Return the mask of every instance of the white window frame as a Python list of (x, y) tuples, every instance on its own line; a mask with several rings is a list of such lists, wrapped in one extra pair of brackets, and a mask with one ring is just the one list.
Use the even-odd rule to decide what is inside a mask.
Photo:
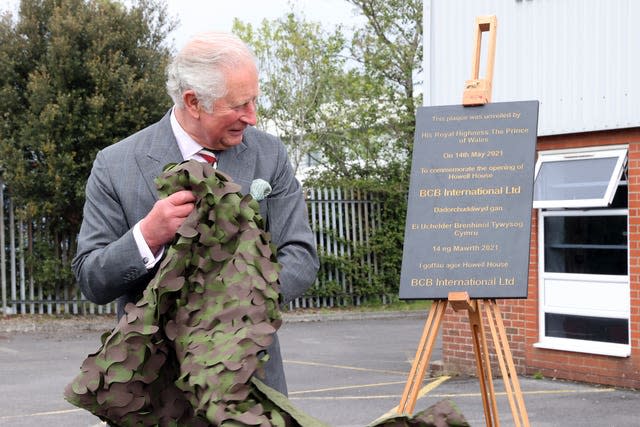
[[(545, 273), (544, 220), (546, 216), (602, 216), (625, 215), (627, 219), (627, 230), (629, 226), (628, 209), (588, 209), (567, 211), (562, 209), (550, 210), (538, 209), (538, 276), (539, 298), (539, 340), (533, 347), (566, 351), (622, 357), (629, 357), (631, 353), (631, 340), (629, 335), (628, 344), (609, 343), (596, 341), (551, 337), (546, 336), (545, 314), (548, 313), (626, 319), (628, 323), (628, 334), (631, 334), (630, 315), (630, 279), (628, 271), (626, 275), (609, 275), (554, 273)], [(561, 153), (554, 149), (553, 155), (570, 155), (576, 152), (567, 150)], [(614, 187), (614, 193), (620, 182), (621, 170)], [(549, 152), (540, 152), (539, 157), (547, 156)], [(566, 282), (566, 287), (556, 284), (562, 281)], [(626, 146), (622, 151), (626, 160)], [(615, 150), (597, 150), (603, 152), (611, 152)], [(627, 262), (629, 266), (629, 253), (627, 249)], [(581, 292), (575, 292), (579, 284)], [(563, 207), (570, 207), (568, 203)]]
[(617, 148), (605, 147), (607, 148), (593, 148), (574, 150), (570, 152), (557, 150), (539, 153), (534, 172), (535, 179), (537, 179), (541, 168), (544, 163), (557, 162), (567, 162), (587, 159), (610, 158), (618, 158), (612, 172), (605, 193), (602, 198), (592, 199), (548, 200), (533, 200), (533, 208), (570, 208), (593, 207), (605, 207), (611, 203), (620, 180), (626, 164), (627, 154), (627, 147), (616, 146)]

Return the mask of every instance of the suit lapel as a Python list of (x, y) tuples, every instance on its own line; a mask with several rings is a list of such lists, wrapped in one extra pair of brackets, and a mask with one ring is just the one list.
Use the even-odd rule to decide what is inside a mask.
[[(170, 163), (178, 163), (184, 160), (181, 153), (171, 127), (169, 111), (161, 120), (154, 125), (154, 129), (140, 144), (135, 153), (135, 160), (149, 190), (153, 196), (154, 200), (158, 199), (155, 180), (162, 172), (164, 166)], [(231, 176), (234, 181), (242, 186), (242, 192), (247, 194), (254, 176), (256, 164), (256, 154), (244, 141), (240, 144), (218, 154), (218, 169)], [(245, 134), (245, 139), (249, 135)]]
[(153, 132), (151, 132), (149, 138), (142, 142), (139, 149), (136, 153), (136, 161), (147, 186), (153, 195), (155, 200), (158, 199), (155, 180), (162, 172), (164, 166), (170, 163), (178, 163), (182, 161), (182, 156), (170, 125), (170, 111), (156, 125)]
[(218, 169), (231, 177), (233, 181), (242, 186), (242, 192), (246, 194), (249, 190), (249, 186), (254, 178), (254, 175), (256, 158), (254, 150), (249, 150), (244, 140), (241, 144), (221, 152), (218, 158)]

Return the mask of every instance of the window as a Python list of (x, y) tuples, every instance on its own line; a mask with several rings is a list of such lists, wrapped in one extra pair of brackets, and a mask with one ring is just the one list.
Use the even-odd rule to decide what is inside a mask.
[(545, 272), (556, 273), (581, 274), (600, 274), (627, 275), (627, 220), (626, 215), (576, 215), (544, 216), (545, 264)]
[(626, 162), (626, 149), (625, 149), (565, 153), (540, 153), (536, 166), (536, 177), (534, 185), (534, 208), (602, 207), (610, 205)]
[(628, 267), (628, 218), (627, 187), (625, 179), (626, 148), (539, 153), (533, 197), (543, 209), (539, 211), (540, 338), (537, 347), (619, 356), (630, 355), (629, 333), (630, 293)]

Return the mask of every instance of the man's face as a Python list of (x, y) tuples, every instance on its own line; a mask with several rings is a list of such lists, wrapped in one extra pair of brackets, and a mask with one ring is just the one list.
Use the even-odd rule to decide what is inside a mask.
[(256, 124), (256, 102), (259, 89), (257, 71), (253, 65), (243, 65), (226, 74), (227, 90), (226, 96), (213, 102), (213, 112), (200, 111), (200, 117), (197, 141), (205, 147), (215, 150), (223, 150), (241, 143), (246, 126)]

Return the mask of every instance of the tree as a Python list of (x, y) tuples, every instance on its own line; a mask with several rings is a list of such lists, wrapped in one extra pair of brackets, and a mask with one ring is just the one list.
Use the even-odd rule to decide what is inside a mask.
[(320, 125), (317, 120), (320, 109), (325, 105), (334, 103), (332, 84), (343, 71), (345, 58), (340, 55), (347, 45), (339, 27), (331, 34), (323, 31), (319, 23), (311, 23), (290, 13), (284, 17), (272, 21), (264, 20), (256, 31), (250, 24), (245, 24), (236, 19), (233, 26), (233, 31), (252, 47), (259, 61), (261, 76), (261, 101), (259, 105), (260, 127), (276, 133), (287, 145), (295, 172), (306, 157), (316, 151), (314, 134)]
[(36, 281), (64, 286), (72, 283), (69, 265), (76, 248), (75, 238), (80, 226), (84, 201), (84, 186), (97, 151), (158, 119), (171, 105), (165, 91), (163, 70), (170, 52), (164, 41), (173, 24), (166, 19), (166, 7), (161, 0), (140, 0), (130, 7), (110, 0), (22, 0), (16, 21), (5, 15), (0, 23), (0, 95), (0, 112), (4, 121), (0, 133), (0, 167), (12, 198), (23, 220), (27, 220), (38, 237), (32, 256), (38, 261), (31, 263)]
[(343, 27), (338, 27), (331, 33), (324, 31), (319, 23), (308, 22), (291, 12), (286, 17), (271, 21), (264, 20), (258, 30), (237, 20), (234, 25), (234, 32), (252, 46), (259, 60), (261, 72), (261, 100), (259, 108), (259, 126), (278, 134), (287, 145), (295, 170), (308, 155), (314, 157), (321, 170), (335, 178), (356, 179), (379, 177), (391, 160), (399, 158), (389, 142), (389, 117), (394, 115), (393, 98), (382, 77), (365, 73), (365, 68), (349, 66), (348, 44)]
[(366, 73), (382, 79), (390, 89), (389, 98), (395, 105), (396, 117), (389, 117), (396, 140), (395, 148), (405, 155), (407, 174), (411, 156), (413, 136), (415, 125), (416, 107), (421, 105), (422, 97), (416, 93), (416, 86), (421, 83), (414, 78), (422, 73), (423, 45), (423, 5), (421, 0), (345, 0), (358, 8), (367, 20), (367, 24), (355, 33), (352, 42), (352, 55), (365, 67)]
[(416, 93), (414, 76), (420, 74), (422, 57), (422, 1), (348, 0), (367, 18), (364, 26), (356, 30), (350, 41), (321, 31), (318, 24), (308, 23), (292, 14), (285, 19), (264, 23), (257, 34), (251, 27), (236, 23), (235, 29), (255, 50), (260, 60), (263, 76), (261, 83), (263, 94), (261, 116), (277, 127), (292, 153), (317, 155), (316, 159), (320, 165), (304, 183), (308, 186), (338, 186), (364, 189), (372, 193), (384, 206), (382, 214), (383, 228), (371, 234), (368, 247), (354, 248), (351, 257), (331, 261), (321, 251), (322, 263), (335, 262), (356, 273), (360, 268), (360, 256), (371, 254), (379, 256), (382, 268), (372, 293), (394, 292), (399, 280), (410, 165), (416, 108), (422, 101)]
[[(423, 30), (422, 0), (346, 0), (359, 10), (366, 19), (365, 26), (356, 30), (351, 41), (351, 57), (360, 64), (359, 76), (338, 93), (349, 93), (350, 100), (356, 100), (354, 108), (347, 108), (352, 112), (351, 119), (356, 126), (333, 126), (335, 130), (348, 130), (347, 144), (338, 139), (325, 138), (325, 156), (332, 159), (333, 167), (342, 163), (342, 168), (351, 172), (339, 174), (332, 173), (316, 175), (308, 184), (325, 183), (329, 180), (335, 185), (345, 185), (365, 189), (378, 199), (383, 207), (381, 214), (382, 227), (371, 234), (369, 244), (365, 250), (377, 257), (380, 264), (377, 293), (396, 293), (399, 282), (402, 257), (409, 179), (415, 124), (416, 107), (422, 104), (421, 96), (417, 93), (415, 77), (422, 72)], [(342, 263), (357, 266), (358, 259), (345, 259)], [(351, 107), (345, 102), (336, 104)], [(333, 117), (345, 117), (341, 113)], [(361, 160), (356, 162), (350, 155)]]

